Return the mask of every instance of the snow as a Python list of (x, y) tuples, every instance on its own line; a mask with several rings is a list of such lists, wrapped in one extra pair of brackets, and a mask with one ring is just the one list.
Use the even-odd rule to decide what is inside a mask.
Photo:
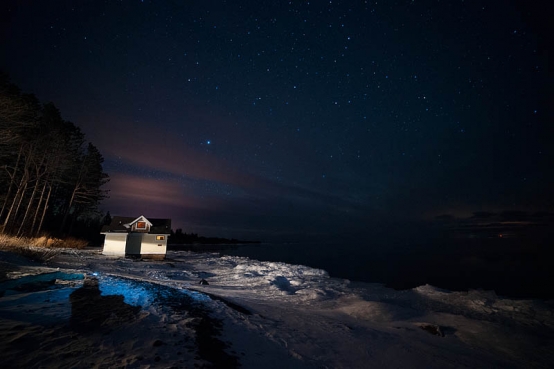
[[(10, 254), (0, 253), (0, 266), (4, 266), (8, 280), (0, 283), (0, 350), (9, 367), (175, 367), (310, 368), (332, 368), (401, 367), (422, 368), (457, 367), (552, 367), (554, 363), (554, 301), (508, 299), (491, 291), (450, 292), (427, 285), (399, 292), (380, 285), (330, 278), (327, 272), (305, 266), (274, 262), (264, 262), (236, 256), (221, 256), (211, 253), (169, 252), (165, 261), (145, 261), (106, 257), (95, 251), (75, 251), (67, 250), (46, 266), (28, 263)], [(77, 302), (78, 290), (83, 296), (83, 277), (98, 281), (99, 295), (90, 298), (93, 303)], [(74, 318), (102, 308), (110, 309), (85, 330)], [(139, 309), (136, 315), (118, 313)], [(202, 278), (209, 282), (208, 286), (199, 284)]]

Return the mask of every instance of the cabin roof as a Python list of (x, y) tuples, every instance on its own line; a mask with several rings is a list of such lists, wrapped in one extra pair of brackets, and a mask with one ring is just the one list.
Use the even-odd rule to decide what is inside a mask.
[(150, 229), (148, 233), (156, 233), (169, 234), (171, 229), (171, 219), (153, 218), (147, 218), (143, 216), (136, 217), (114, 216), (110, 224), (108, 225), (104, 225), (101, 230), (101, 233), (129, 233), (131, 228), (130, 229), (129, 225), (138, 221), (142, 218), (148, 223), (150, 223)]

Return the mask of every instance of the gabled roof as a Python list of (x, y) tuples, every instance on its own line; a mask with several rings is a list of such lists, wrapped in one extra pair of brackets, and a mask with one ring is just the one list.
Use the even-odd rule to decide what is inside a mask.
[(138, 218), (132, 217), (114, 216), (110, 224), (108, 225), (104, 225), (101, 230), (101, 233), (109, 233), (111, 232), (126, 233), (130, 232), (131, 224), (141, 220), (146, 221), (150, 226), (150, 231), (147, 233), (169, 234), (171, 229), (171, 219), (151, 218), (147, 218), (143, 216), (139, 216)]
[(147, 218), (142, 215), (140, 216), (134, 220), (126, 224), (124, 224), (125, 228), (126, 226), (127, 228), (140, 221), (143, 221), (147, 223), (150, 227), (153, 225)]

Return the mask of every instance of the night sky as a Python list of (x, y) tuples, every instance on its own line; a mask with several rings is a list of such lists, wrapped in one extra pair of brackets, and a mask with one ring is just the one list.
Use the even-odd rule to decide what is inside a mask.
[(2, 1), (1, 8), (0, 68), (25, 92), (35, 93), (42, 102), (54, 101), (65, 119), (76, 123), (105, 156), (105, 170), (110, 176), (110, 198), (101, 205), (113, 215), (173, 218), (173, 228), (205, 235), (271, 241), (367, 234), (383, 225), (431, 223), (448, 219), (497, 218), (507, 214), (519, 215), (505, 220), (517, 222), (554, 211), (554, 104), (550, 9), (515, 1), (259, 1), (180, 1), (176, 0), (70, 1)]

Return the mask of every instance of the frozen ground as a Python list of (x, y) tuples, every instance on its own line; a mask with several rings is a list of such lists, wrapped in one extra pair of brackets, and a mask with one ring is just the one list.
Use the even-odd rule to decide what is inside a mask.
[[(505, 299), (490, 291), (448, 292), (426, 285), (411, 290), (397, 291), (375, 284), (359, 283), (329, 278), (325, 271), (298, 265), (251, 260), (246, 258), (182, 252), (169, 252), (166, 261), (138, 261), (130, 259), (107, 258), (94, 251), (66, 251), (46, 266), (33, 264), (12, 254), (0, 253), (0, 270), (8, 279), (0, 283), (0, 349), (5, 367), (76, 367), (189, 368), (194, 366), (224, 368), (441, 368), (456, 367), (505, 368), (554, 367), (554, 301)], [(210, 285), (198, 284), (202, 278)], [(86, 274), (87, 287), (82, 286)]]

